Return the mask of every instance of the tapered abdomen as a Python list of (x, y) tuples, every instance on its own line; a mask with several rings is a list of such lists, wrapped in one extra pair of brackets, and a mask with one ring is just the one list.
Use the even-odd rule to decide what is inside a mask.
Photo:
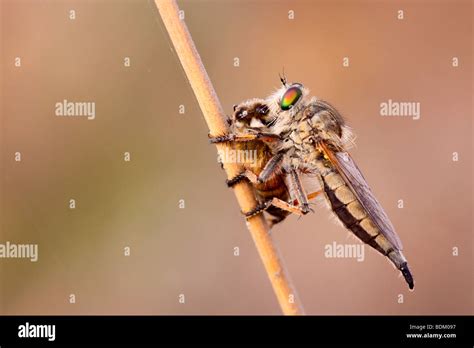
[(357, 198), (350, 187), (346, 184), (339, 172), (330, 163), (323, 160), (319, 160), (318, 167), (324, 167), (324, 170), (320, 170), (322, 185), (327, 199), (333, 212), (342, 223), (348, 229), (362, 241), (375, 249), (382, 254), (388, 257), (402, 273), (410, 288), (413, 288), (413, 280), (407, 266), (407, 262), (401, 251), (386, 238), (370, 217), (368, 213)]

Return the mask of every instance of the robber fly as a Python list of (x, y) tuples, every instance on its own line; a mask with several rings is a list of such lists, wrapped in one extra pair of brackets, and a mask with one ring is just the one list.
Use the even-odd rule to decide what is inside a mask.
[[(293, 182), (290, 200), (294, 199), (304, 214), (308, 211), (308, 198), (300, 177), (310, 174), (315, 175), (318, 181), (330, 208), (342, 224), (363, 242), (369, 245), (385, 256), (400, 270), (410, 289), (414, 289), (414, 281), (402, 251), (402, 244), (392, 224), (381, 206), (371, 191), (363, 175), (347, 151), (352, 143), (353, 137), (342, 116), (331, 104), (309, 95), (309, 90), (299, 83), (288, 84), (282, 77), (283, 86), (266, 99), (262, 107), (269, 111), (259, 116), (259, 124), (255, 123), (246, 131), (268, 145), (272, 155), (273, 168), (285, 173)], [(241, 104), (252, 108), (252, 100)]]
[[(249, 181), (252, 185), (257, 198), (258, 204), (253, 210), (243, 213), (250, 218), (264, 211), (272, 217), (269, 221), (270, 227), (282, 221), (290, 214), (305, 215), (309, 210), (305, 207), (299, 207), (295, 201), (290, 201), (291, 194), (289, 184), (291, 180), (286, 173), (279, 170), (278, 166), (281, 161), (281, 155), (272, 153), (268, 143), (276, 141), (280, 141), (280, 137), (270, 133), (254, 132), (263, 125), (262, 121), (270, 112), (263, 99), (253, 99), (234, 106), (232, 117), (228, 118), (229, 134), (223, 136), (211, 137), (211, 143), (230, 142), (235, 150), (240, 151), (253, 152), (257, 154), (254, 160), (242, 162), (242, 171), (234, 177), (226, 181), (227, 185), (231, 187), (244, 180)], [(320, 192), (313, 192), (308, 195), (307, 199), (313, 198)]]

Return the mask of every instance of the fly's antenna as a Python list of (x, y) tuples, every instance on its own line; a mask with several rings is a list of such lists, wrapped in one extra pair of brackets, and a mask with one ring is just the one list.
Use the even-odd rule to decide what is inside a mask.
[(280, 80), (284, 87), (285, 86), (286, 88), (287, 84), (287, 81), (284, 70), (284, 66), (283, 69), (283, 76), (279, 74)]
[(281, 83), (285, 86), (286, 86), (286, 79), (283, 75), (283, 77), (280, 75), (279, 75)]

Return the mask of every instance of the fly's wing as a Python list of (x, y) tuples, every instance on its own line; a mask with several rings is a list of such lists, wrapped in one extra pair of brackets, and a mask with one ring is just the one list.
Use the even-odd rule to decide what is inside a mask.
[(351, 189), (369, 216), (379, 229), (384, 236), (392, 243), (395, 248), (402, 251), (402, 244), (398, 236), (395, 231), (394, 227), (383, 209), (371, 191), (363, 175), (351, 157), (347, 152), (332, 152), (323, 142), (319, 142), (320, 146), (331, 162), (336, 168), (344, 179), (346, 183)]

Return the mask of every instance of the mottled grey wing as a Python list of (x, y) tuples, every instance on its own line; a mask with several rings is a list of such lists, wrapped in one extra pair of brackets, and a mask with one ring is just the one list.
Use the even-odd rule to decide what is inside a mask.
[(395, 231), (394, 227), (383, 209), (371, 191), (363, 175), (356, 164), (347, 152), (336, 152), (335, 155), (340, 172), (346, 180), (346, 182), (352, 189), (359, 201), (366, 211), (369, 216), (377, 226), (381, 232), (397, 249), (402, 250), (402, 244), (398, 236)]

